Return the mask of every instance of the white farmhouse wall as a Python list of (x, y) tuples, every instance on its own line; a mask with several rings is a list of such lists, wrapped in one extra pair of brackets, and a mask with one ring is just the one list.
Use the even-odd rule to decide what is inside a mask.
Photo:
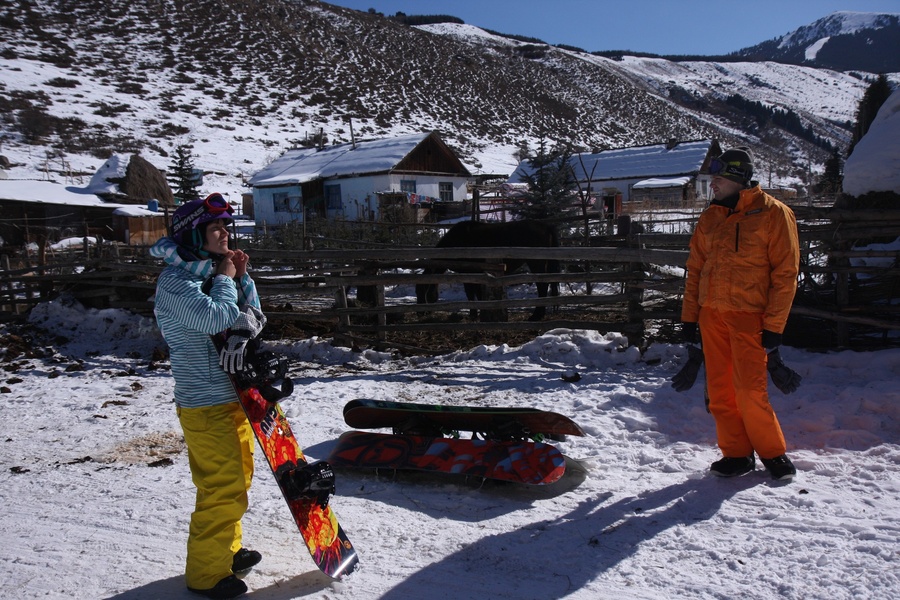
[[(467, 193), (467, 179), (460, 177), (441, 176), (414, 174), (380, 174), (380, 175), (326, 179), (323, 184), (326, 191), (332, 186), (340, 186), (340, 207), (335, 203), (329, 204), (326, 199), (326, 218), (331, 219), (344, 219), (350, 221), (376, 220), (379, 218), (377, 192), (401, 191), (401, 181), (416, 181), (416, 194), (440, 199), (440, 183), (452, 183), (453, 201), (465, 201)], [(299, 185), (292, 186), (261, 188), (253, 188), (254, 215), (257, 225), (279, 225), (292, 221), (302, 221), (303, 217), (302, 212), (275, 212), (274, 207), (273, 195), (287, 192), (290, 197), (301, 198), (301, 190)]]
[(376, 175), (350, 178), (344, 178), (329, 180), (325, 180), (324, 184), (327, 190), (328, 186), (339, 185), (341, 194), (341, 208), (335, 209), (330, 207), (326, 209), (326, 215), (328, 219), (344, 219), (350, 221), (362, 221), (377, 218), (377, 199), (376, 192), (388, 189), (388, 175)]
[(453, 186), (453, 201), (465, 201), (467, 193), (467, 179), (458, 177), (415, 174), (392, 174), (390, 177), (390, 191), (401, 191), (401, 181), (411, 180), (416, 182), (416, 193), (422, 195), (440, 199), (439, 183), (451, 183)]
[(302, 219), (302, 215), (285, 212), (275, 212), (274, 207), (273, 195), (277, 193), (282, 193), (286, 192), (293, 197), (302, 198), (300, 185), (289, 186), (266, 188), (253, 187), (254, 220), (257, 225), (280, 225), (294, 220), (298, 220)]

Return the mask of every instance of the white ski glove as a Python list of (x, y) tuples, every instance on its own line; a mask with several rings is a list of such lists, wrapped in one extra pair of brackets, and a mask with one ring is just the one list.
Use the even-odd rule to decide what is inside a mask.
[(234, 374), (240, 373), (243, 369), (247, 343), (258, 335), (266, 324), (266, 317), (259, 309), (248, 305), (242, 309), (241, 314), (229, 330), (226, 342), (220, 353), (220, 364), (227, 373)]

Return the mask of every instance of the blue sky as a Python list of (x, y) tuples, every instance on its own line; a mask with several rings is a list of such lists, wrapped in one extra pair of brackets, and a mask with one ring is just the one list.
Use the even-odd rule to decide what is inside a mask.
[(540, 39), (551, 44), (566, 44), (590, 51), (623, 49), (661, 54), (726, 54), (785, 34), (836, 11), (881, 12), (900, 13), (900, 0), (745, 0), (741, 2), (684, 0), (325, 0), (331, 4), (367, 11), (370, 7), (386, 15), (393, 15), (399, 11), (409, 14), (446, 14), (458, 17), (467, 23), (502, 33), (523, 35)]

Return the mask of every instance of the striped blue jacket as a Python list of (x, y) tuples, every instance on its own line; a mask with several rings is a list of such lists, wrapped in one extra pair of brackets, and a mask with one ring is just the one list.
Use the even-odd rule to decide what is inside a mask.
[(174, 397), (178, 406), (192, 408), (216, 405), (237, 401), (237, 397), (229, 378), (221, 366), (210, 335), (224, 331), (236, 321), (244, 304), (260, 307), (255, 285), (249, 274), (243, 276), (239, 283), (224, 275), (215, 275), (208, 294), (203, 291), (203, 283), (215, 273), (215, 266), (212, 260), (186, 260), (178, 254), (178, 245), (169, 238), (162, 238), (149, 250), (152, 256), (163, 259), (167, 264), (157, 282), (154, 312), (161, 332), (169, 347), (172, 371), (175, 381)]

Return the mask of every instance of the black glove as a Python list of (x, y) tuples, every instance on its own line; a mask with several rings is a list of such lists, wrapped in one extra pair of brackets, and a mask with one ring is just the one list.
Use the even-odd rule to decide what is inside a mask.
[(769, 330), (763, 329), (762, 332), (762, 345), (765, 349), (770, 350), (777, 347), (781, 345), (782, 341), (782, 334), (776, 333)]
[(682, 322), (682, 338), (684, 343), (689, 344), (697, 344), (697, 334), (698, 324), (695, 322)]
[(767, 369), (774, 385), (784, 394), (789, 394), (797, 390), (802, 380), (800, 375), (785, 364), (781, 358), (779, 350), (777, 348), (768, 353), (768, 360)]
[(696, 346), (688, 344), (687, 348), (689, 357), (687, 362), (677, 374), (671, 378), (672, 386), (675, 390), (680, 392), (688, 390), (693, 386), (696, 381), (699, 371), (703, 363), (704, 359), (702, 350)]

